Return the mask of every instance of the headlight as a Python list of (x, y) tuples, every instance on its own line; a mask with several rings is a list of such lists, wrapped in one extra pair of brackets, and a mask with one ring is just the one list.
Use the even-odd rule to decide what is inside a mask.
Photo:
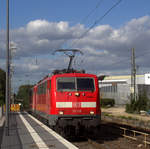
[(90, 114), (93, 115), (94, 113), (94, 111), (90, 111)]
[(75, 94), (75, 96), (79, 96), (80, 95), (77, 91)]
[(64, 114), (63, 111), (59, 111), (59, 114), (62, 115)]

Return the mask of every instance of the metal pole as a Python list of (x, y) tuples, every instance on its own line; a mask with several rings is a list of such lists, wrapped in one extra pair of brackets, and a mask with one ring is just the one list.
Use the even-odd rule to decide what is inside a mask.
[(74, 55), (69, 55), (70, 60), (69, 63), (68, 67), (68, 71), (71, 69), (73, 58), (76, 56)]
[(134, 84), (134, 99), (136, 102), (136, 70), (135, 57), (135, 51), (133, 47), (133, 70), (134, 82), (133, 80)]
[(136, 49), (132, 48), (132, 52), (131, 61), (131, 91), (132, 99), (136, 101), (136, 71), (135, 58), (135, 50)]
[(6, 114), (6, 122), (5, 124), (6, 136), (9, 136), (9, 107), (10, 93), (9, 89), (10, 85), (9, 86), (10, 81), (8, 80), (10, 80), (9, 75), (10, 77), (10, 67), (9, 56), (10, 58), (9, 54), (10, 56), (9, 51), (9, 0), (7, 0), (7, 7), (6, 5), (7, 9), (7, 13), (6, 11), (7, 15), (7, 19), (6, 17), (7, 23), (6, 21), (7, 25), (6, 40), (6, 50), (7, 50), (6, 54), (7, 52), (6, 57), (6, 95), (5, 99), (6, 109), (5, 116)]
[(133, 91), (134, 93), (133, 88), (133, 47), (131, 50), (131, 98), (133, 101)]

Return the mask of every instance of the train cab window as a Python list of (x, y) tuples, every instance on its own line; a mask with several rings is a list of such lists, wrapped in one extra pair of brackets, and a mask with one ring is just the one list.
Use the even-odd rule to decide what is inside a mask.
[(92, 78), (77, 78), (77, 90), (80, 91), (94, 91), (95, 90), (94, 83), (94, 79)]
[(92, 78), (88, 78), (72, 77), (59, 77), (61, 78), (57, 78), (57, 90), (60, 91), (93, 91), (95, 90), (94, 79)]
[(71, 77), (61, 77), (57, 79), (57, 89), (61, 91), (66, 91), (75, 90), (75, 78)]

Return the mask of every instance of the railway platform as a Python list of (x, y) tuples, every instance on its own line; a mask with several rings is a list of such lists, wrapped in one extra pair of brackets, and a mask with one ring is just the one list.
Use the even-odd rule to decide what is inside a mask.
[(58, 134), (48, 127), (36, 119), (32, 116), (25, 112), (23, 113), (11, 113), (9, 119), (9, 136), (4, 135), (6, 134), (4, 127), (4, 125), (0, 127), (0, 148), (3, 149), (78, 149), (78, 148), (66, 140)]

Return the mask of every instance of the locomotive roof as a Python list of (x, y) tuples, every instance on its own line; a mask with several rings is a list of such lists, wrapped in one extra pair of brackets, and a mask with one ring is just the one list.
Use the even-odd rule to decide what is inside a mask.
[(97, 76), (93, 74), (83, 73), (66, 73), (62, 74), (57, 74), (52, 76), (59, 77), (97, 77)]
[(59, 77), (92, 77), (96, 78), (97, 76), (93, 74), (84, 73), (80, 73), (76, 72), (78, 73), (61, 73), (50, 75), (48, 75), (38, 82), (35, 86), (39, 86), (37, 85), (41, 84), (47, 80), (49, 80), (53, 77), (56, 77), (54, 78)]

